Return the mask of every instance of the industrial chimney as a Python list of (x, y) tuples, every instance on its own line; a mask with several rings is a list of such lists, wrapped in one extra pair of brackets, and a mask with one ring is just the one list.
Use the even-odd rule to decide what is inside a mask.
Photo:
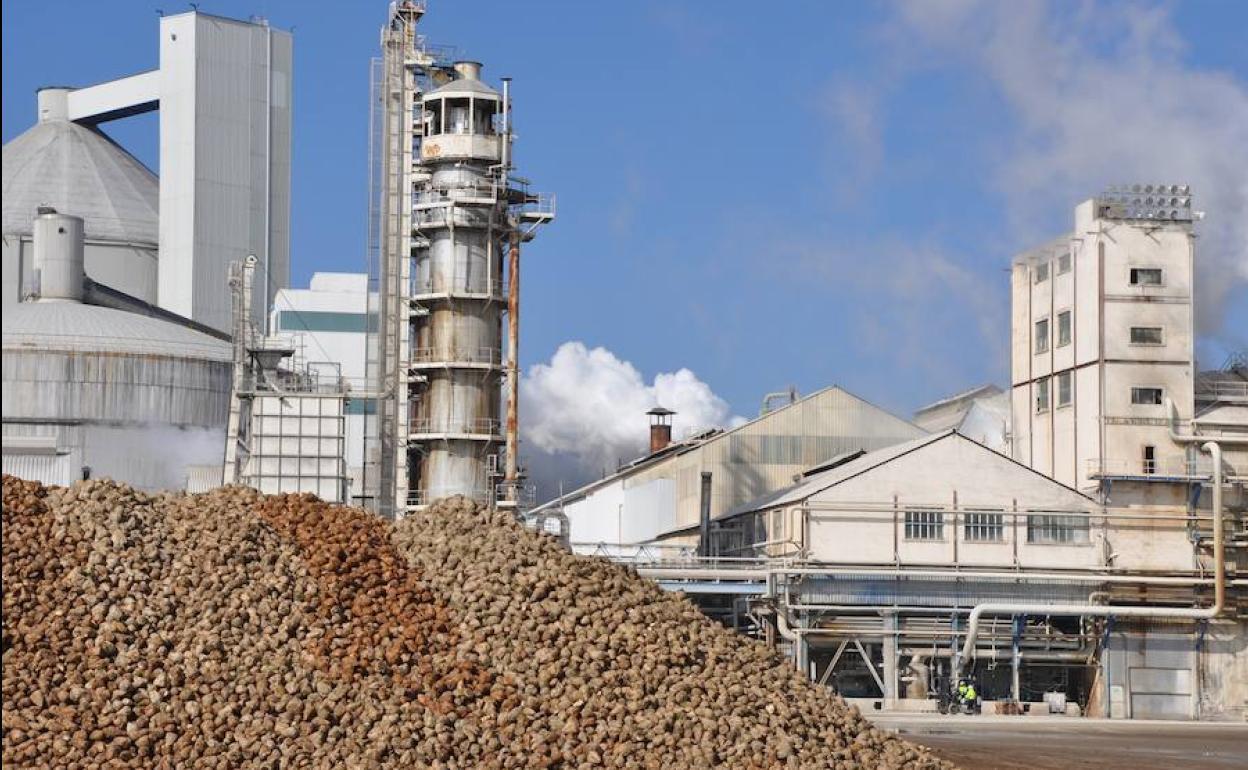
[(671, 442), (671, 418), (676, 412), (657, 406), (646, 413), (650, 416), (650, 453), (652, 454), (666, 448)]

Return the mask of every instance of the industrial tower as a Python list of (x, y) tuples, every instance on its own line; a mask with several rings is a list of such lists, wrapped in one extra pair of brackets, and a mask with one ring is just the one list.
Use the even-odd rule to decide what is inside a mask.
[[(432, 47), (415, 31), (426, 4), (410, 0), (391, 4), (390, 17), (381, 34), (383, 57), (374, 65), (373, 162), (370, 311), (379, 320), (370, 334), (369, 362), (377, 399), (366, 461), (376, 480), (374, 506), (378, 514), (393, 517), (456, 494), (505, 507), (520, 507), (529, 495), (517, 462), (519, 262), (521, 244), (532, 239), (538, 227), (554, 218), (553, 197), (528, 193), (525, 181), (512, 176), (510, 81), (503, 79), (502, 94), (482, 82), (479, 62), (455, 61), (451, 50)], [(507, 323), (507, 356), (502, 344), (504, 318)], [(502, 384), (508, 384), (504, 420)]]

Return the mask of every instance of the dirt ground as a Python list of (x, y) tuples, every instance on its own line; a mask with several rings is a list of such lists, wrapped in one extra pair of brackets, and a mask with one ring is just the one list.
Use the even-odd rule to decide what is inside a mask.
[(1229, 768), (1248, 768), (1248, 725), (1238, 724), (1097, 720), (1054, 717), (983, 717), (912, 714), (866, 714), (879, 727), (896, 731), (913, 741), (928, 747), (966, 770), (1106, 770), (1124, 768), (1135, 770), (1225, 770)]

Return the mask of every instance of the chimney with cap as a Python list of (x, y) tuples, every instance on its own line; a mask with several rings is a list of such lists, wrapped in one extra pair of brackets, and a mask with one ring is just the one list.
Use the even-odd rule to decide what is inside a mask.
[(671, 418), (676, 412), (657, 406), (646, 413), (650, 416), (650, 454), (656, 453), (671, 444)]

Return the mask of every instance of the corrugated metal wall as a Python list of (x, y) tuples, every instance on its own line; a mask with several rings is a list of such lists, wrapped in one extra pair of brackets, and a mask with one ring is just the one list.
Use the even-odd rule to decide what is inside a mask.
[(225, 424), (230, 390), (230, 363), (151, 356), (98, 353), (29, 352), (6, 349), (2, 363), (4, 392), (0, 395), (5, 420), (86, 421), (152, 423), (206, 427)]
[(712, 473), (712, 516), (718, 515), (759, 496), (791, 485), (796, 475), (843, 452), (858, 449), (873, 450), (925, 435), (921, 429), (837, 387), (831, 387), (746, 425), (708, 441), (699, 448), (646, 469), (624, 480), (625, 489), (661, 478), (676, 480), (676, 527), (697, 524), (699, 513), (700, 475), (704, 470)]

